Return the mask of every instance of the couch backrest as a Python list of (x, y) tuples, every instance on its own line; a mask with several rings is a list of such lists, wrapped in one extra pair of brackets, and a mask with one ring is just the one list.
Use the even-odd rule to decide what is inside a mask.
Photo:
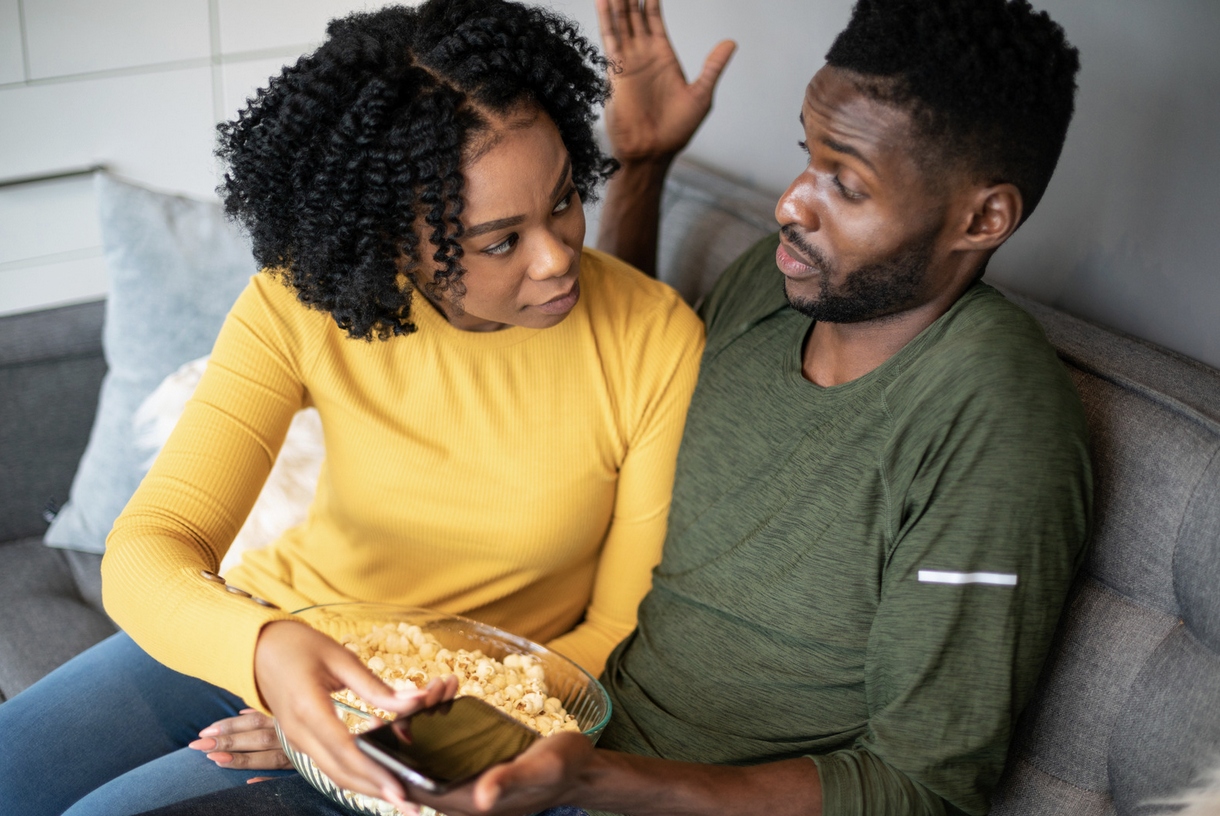
[[(1088, 816), (1149, 814), (1165, 810), (1148, 801), (1180, 793), (1205, 769), (1220, 763), (1220, 372), (1162, 349), (1096, 327), (1039, 304), (1013, 296), (1043, 324), (1078, 386), (1089, 420), (1095, 471), (1095, 528), (1089, 556), (1074, 589), (1036, 696), (1024, 714), (991, 812), (997, 816)], [(663, 203), (659, 275), (693, 302), (704, 294), (727, 264), (751, 243), (775, 229), (773, 197), (752, 191), (692, 164), (679, 162), (670, 178)]]
[(61, 505), (67, 500), (70, 486), (93, 423), (100, 382), (106, 371), (101, 342), (104, 303), (100, 301), (29, 313), (0, 317), (0, 542), (42, 535), (48, 525), (44, 515), (49, 500)]

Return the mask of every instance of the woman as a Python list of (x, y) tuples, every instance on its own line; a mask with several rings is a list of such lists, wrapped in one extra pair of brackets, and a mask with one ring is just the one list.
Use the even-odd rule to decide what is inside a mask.
[[(127, 814), (243, 782), (253, 774), (220, 769), (187, 746), (204, 727), (249, 705), (276, 715), (286, 734), (341, 785), (375, 795), (398, 783), (358, 751), (330, 709), (329, 692), (346, 686), (382, 708), (403, 711), (453, 691), (440, 683), (421, 696), (396, 696), (343, 648), (294, 619), (290, 611), (315, 604), (360, 600), (430, 607), (477, 618), (546, 643), (596, 673), (616, 641), (629, 632), (661, 546), (678, 442), (702, 344), (700, 322), (672, 291), (607, 256), (583, 249), (583, 201), (615, 167), (595, 144), (590, 123), (607, 92), (603, 61), (563, 18), (508, 2), (434, 0), (415, 9), (393, 8), (332, 22), (326, 43), (273, 80), (235, 121), (220, 127), (224, 205), (252, 234), (256, 257), (269, 271), (254, 278), (225, 323), (206, 374), (168, 444), (112, 531), (103, 568), (105, 605), (125, 631), (69, 663), (0, 708), (0, 741), (43, 730), (45, 710), (68, 724), (29, 752), (4, 751), (0, 763), (0, 801), (20, 802), (24, 813)], [(309, 519), (219, 580), (214, 571), (264, 482), (294, 412), (309, 404), (320, 410), (328, 454)]]

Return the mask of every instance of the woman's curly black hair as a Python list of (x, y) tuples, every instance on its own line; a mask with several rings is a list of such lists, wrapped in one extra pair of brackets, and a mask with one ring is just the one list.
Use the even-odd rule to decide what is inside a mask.
[(960, 162), (985, 183), (1011, 182), (1021, 191), (1026, 218), (1041, 198), (1058, 161), (1074, 109), (1075, 78), (1080, 66), (1078, 51), (1067, 42), (1063, 29), (1044, 12), (1035, 12), (1026, 0), (858, 0), (847, 28), (836, 39), (826, 57), (828, 64), (885, 81), (864, 87), (876, 97), (911, 108), (918, 132), (938, 159)]
[(584, 200), (594, 197), (598, 186), (618, 165), (601, 151), (592, 130), (597, 111), (609, 95), (605, 60), (569, 20), (548, 11), (502, 0), (431, 0), (415, 8), (392, 6), (331, 21), (324, 44), (271, 79), (234, 121), (220, 124), (217, 154), (228, 167), (218, 192), (228, 213), (251, 234), (256, 261), (282, 275), (306, 305), (325, 311), (353, 338), (382, 339), (415, 331), (410, 315), (412, 287), (400, 285), (400, 258), (413, 267), (421, 261), (417, 217), (428, 226), (438, 270), (426, 293), (434, 298), (448, 289), (461, 294), (462, 162), (474, 139), (492, 125), (489, 116), (509, 114), (524, 103), (538, 105), (554, 122), (570, 155), (574, 185)]

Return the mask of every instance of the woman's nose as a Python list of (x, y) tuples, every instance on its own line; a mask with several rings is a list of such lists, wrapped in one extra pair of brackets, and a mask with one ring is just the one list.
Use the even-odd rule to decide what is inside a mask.
[(571, 267), (576, 255), (575, 251), (556, 234), (548, 232), (543, 236), (530, 267), (530, 276), (536, 280), (542, 280), (553, 277), (561, 277), (566, 274)]
[(807, 171), (797, 177), (780, 198), (775, 209), (775, 218), (780, 225), (796, 225), (809, 232), (816, 231), (820, 226), (820, 218), (817, 212), (816, 186), (812, 174)]

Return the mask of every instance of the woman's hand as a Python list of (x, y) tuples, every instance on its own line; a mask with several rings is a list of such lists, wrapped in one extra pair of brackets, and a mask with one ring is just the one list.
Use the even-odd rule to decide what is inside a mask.
[(565, 802), (580, 785), (582, 776), (595, 756), (592, 743), (581, 734), (564, 732), (537, 741), (527, 750), (511, 761), (495, 766), (484, 773), (472, 783), (440, 796), (412, 787), (408, 792), (409, 799), (390, 799), (403, 813), (415, 813), (415, 803), (430, 806), (449, 816), (512, 816), (535, 813)]
[(613, 94), (606, 110), (605, 123), (614, 156), (624, 163), (668, 161), (687, 144), (710, 109), (715, 86), (737, 45), (730, 39), (717, 44), (706, 59), (702, 71), (693, 83), (688, 84), (664, 27), (660, 0), (595, 0), (605, 53), (621, 69), (610, 74)]
[(402, 799), (402, 786), (390, 773), (359, 750), (347, 728), (337, 716), (329, 694), (347, 688), (373, 706), (402, 715), (455, 696), (458, 681), (452, 676), (443, 681), (435, 680), (424, 690), (395, 692), (363, 665), (356, 655), (332, 639), (297, 621), (275, 621), (264, 627), (256, 645), (254, 667), (256, 683), (266, 706), (274, 713), (287, 740), (310, 757), (338, 785), (367, 795)]
[(224, 768), (248, 770), (282, 770), (291, 768), (291, 762), (280, 746), (274, 727), (274, 719), (253, 709), (243, 709), (238, 716), (220, 720), (200, 731), (198, 739), (190, 743), (188, 747), (207, 752), (207, 758)]

